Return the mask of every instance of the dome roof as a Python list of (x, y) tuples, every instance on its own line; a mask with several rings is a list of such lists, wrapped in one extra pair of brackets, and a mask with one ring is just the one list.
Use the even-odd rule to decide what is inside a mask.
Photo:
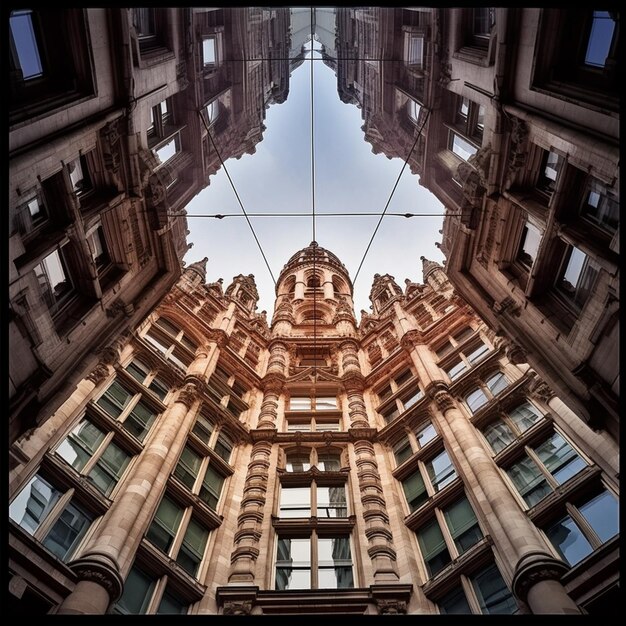
[(307, 264), (315, 262), (317, 264), (326, 264), (331, 266), (337, 270), (343, 273), (351, 285), (350, 278), (347, 269), (335, 254), (319, 246), (316, 241), (312, 241), (308, 246), (295, 253), (284, 266), (279, 277), (278, 283), (287, 271), (294, 269), (294, 267), (300, 264)]

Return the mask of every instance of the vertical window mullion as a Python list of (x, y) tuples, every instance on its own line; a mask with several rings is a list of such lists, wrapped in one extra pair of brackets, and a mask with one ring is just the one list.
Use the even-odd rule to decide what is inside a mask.
[(526, 453), (535, 463), (545, 477), (549, 485), (554, 489), (558, 488), (559, 484), (545, 466), (539, 457), (531, 447), (525, 445), (524, 449)]
[(200, 491), (202, 483), (203, 483), (210, 460), (209, 457), (204, 457), (199, 468), (192, 490), (192, 493), (196, 494)]
[(435, 508), (435, 516), (438, 523), (449, 552), (452, 559), (458, 558), (459, 554), (455, 544), (454, 540), (446, 522), (443, 512), (439, 508)]
[(152, 591), (151, 598), (146, 608), (145, 614), (155, 614), (160, 604), (162, 597), (167, 585), (168, 579), (167, 574), (156, 580), (156, 583)]
[(424, 461), (418, 460), (418, 467), (420, 472), (429, 498), (434, 496), (437, 493), (434, 488), (432, 484), (426, 467)]
[(462, 587), (471, 610), (472, 610), (472, 614), (483, 614), (480, 608), (480, 604), (471, 583), (467, 577), (461, 574), (460, 579), (461, 588)]
[(310, 566), (311, 580), (311, 589), (315, 589), (319, 588), (318, 561), (319, 557), (318, 544), (318, 536), (316, 530), (312, 529), (310, 538), (311, 554), (310, 558), (311, 560)]
[(97, 463), (106, 448), (112, 440), (114, 436), (114, 432), (111, 431), (105, 435), (105, 437), (98, 448), (94, 452), (81, 471), (81, 475), (88, 475), (89, 473)]
[(566, 510), (589, 542), (594, 550), (598, 549), (603, 543), (593, 528), (575, 506), (570, 503), (566, 503)]
[(169, 554), (171, 558), (176, 559), (184, 538), (186, 530), (192, 515), (193, 507), (189, 506), (184, 510), (173, 542)]
[(75, 488), (71, 488), (61, 495), (46, 517), (33, 534), (34, 538), (41, 543), (57, 521), (63, 511), (69, 503), (75, 492)]

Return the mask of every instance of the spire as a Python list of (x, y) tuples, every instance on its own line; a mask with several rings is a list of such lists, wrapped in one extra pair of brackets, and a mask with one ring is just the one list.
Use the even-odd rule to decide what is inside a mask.
[(433, 261), (427, 259), (422, 255), (420, 258), (422, 262), (423, 278), (424, 282), (426, 282), (426, 278), (428, 274), (430, 274), (433, 270), (438, 269), (443, 269), (441, 265)]
[(193, 272), (200, 276), (203, 285), (206, 281), (206, 268), (208, 260), (208, 257), (205, 257), (201, 260), (193, 263), (184, 269), (185, 272)]

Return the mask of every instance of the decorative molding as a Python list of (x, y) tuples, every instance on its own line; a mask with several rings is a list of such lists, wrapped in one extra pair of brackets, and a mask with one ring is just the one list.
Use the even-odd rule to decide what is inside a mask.
[(528, 391), (530, 395), (534, 397), (547, 403), (554, 397), (556, 396), (556, 394), (547, 383), (535, 375), (533, 380), (528, 387)]
[(189, 410), (192, 407), (194, 403), (200, 396), (200, 389), (198, 384), (194, 381), (189, 381), (191, 382), (186, 382), (178, 394), (177, 401), (182, 403), (186, 405)]
[(399, 600), (377, 599), (376, 602), (378, 609), (379, 614), (383, 615), (400, 614), (407, 614), (407, 602)]
[(252, 608), (252, 601), (241, 601), (229, 600), (224, 602), (223, 615), (250, 615)]
[(523, 556), (517, 564), (512, 584), (512, 588), (516, 596), (525, 601), (531, 588), (538, 583), (544, 580), (554, 580), (558, 581), (564, 573), (571, 569), (565, 563), (544, 552), (534, 551)]
[(97, 386), (101, 382), (108, 377), (110, 372), (108, 365), (101, 361), (100, 361), (91, 372), (87, 375), (86, 379), (92, 382)]
[(114, 563), (110, 557), (96, 553), (97, 554), (88, 554), (76, 560), (69, 563), (69, 567), (75, 572), (80, 580), (90, 581), (96, 583), (105, 589), (109, 595), (110, 602), (116, 601), (121, 595), (123, 588), (123, 580), (118, 570), (117, 563)]

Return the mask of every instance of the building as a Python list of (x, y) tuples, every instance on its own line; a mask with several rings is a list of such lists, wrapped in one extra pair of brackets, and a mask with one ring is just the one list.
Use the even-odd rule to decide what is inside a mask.
[[(10, 15), (9, 187), (9, 437), (11, 442), (53, 413), (97, 362), (103, 347), (130, 331), (149, 313), (180, 276), (188, 231), (184, 208), (226, 159), (253, 152), (262, 135), (266, 107), (287, 97), (289, 80), (288, 51), (289, 11), (285, 9), (91, 9), (15, 10)], [(240, 52), (245, 48), (251, 57), (243, 61)]]
[(385, 9), (367, 7), (337, 9), (338, 91), (341, 99), (361, 106), (366, 140), (372, 143), (373, 151), (407, 160), (411, 169), (446, 208), (441, 248), (447, 258), (446, 271), (456, 290), (493, 329), (504, 334), (525, 352), (524, 357), (578, 416), (595, 429), (607, 431), (617, 440), (619, 428), (619, 119), (618, 74), (619, 24), (616, 12), (561, 8), (449, 8)]
[(489, 329), (455, 292), (442, 266), (422, 258), (424, 284), (407, 281), (403, 291), (390, 275), (376, 275), (371, 290), (372, 312), (355, 323), (350, 276), (338, 257), (313, 242), (290, 258), (279, 275), (272, 323), (255, 311), (258, 297), (253, 276), (238, 275), (224, 290), (221, 280), (206, 283), (207, 259), (189, 266), (163, 299), (126, 339), (112, 343), (99, 363), (44, 423), (16, 442), (21, 461), (10, 473), (9, 606), (12, 613), (100, 614), (104, 613), (285, 614), (589, 613), (612, 614), (619, 607), (618, 450), (611, 436), (590, 429), (515, 352), (507, 340)]

